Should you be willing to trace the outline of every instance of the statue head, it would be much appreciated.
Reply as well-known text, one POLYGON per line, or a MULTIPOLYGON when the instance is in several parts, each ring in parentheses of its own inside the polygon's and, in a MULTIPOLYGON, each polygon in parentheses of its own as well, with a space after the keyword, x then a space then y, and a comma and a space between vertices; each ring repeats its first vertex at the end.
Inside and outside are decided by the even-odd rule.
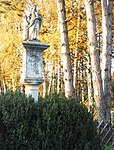
POLYGON ((33 10, 37 12, 38 10, 38 8, 36 4, 33 5, 33 10))

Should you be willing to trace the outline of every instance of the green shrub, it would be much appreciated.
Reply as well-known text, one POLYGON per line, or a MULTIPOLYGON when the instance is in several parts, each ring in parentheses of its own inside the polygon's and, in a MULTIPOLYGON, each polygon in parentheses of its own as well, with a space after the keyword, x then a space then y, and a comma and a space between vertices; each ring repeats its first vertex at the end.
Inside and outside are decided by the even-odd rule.
POLYGON ((37 113, 38 108, 37 104, 35 104, 32 98, 26 98, 25 95, 18 92, 15 93, 11 92, 7 92, 4 96, 3 92, 0 96, 0 113, 1 111, 3 118, 2 116, 3 123, 2 123, 4 127, 2 128, 6 129, 4 131, 4 137, 2 138, 6 145, 6 149, 11 150, 25 150, 30 149, 30 145, 31 147, 33 143, 34 133, 35 135, 34 131, 36 127, 35 126, 35 125, 37 121, 37 113))
POLYGON ((4 149, 9 150, 100 150, 99 141, 96 130, 95 124, 92 120, 92 116, 88 113, 86 108, 75 100, 71 99, 67 99, 63 96, 55 94, 48 96, 43 100, 39 100, 37 104, 31 97, 27 98, 25 95, 18 92, 14 93, 12 92, 8 92, 5 94, 1 93, 0 98, 0 111, 1 123, 3 130, 0 130, 1 140, 4 144, 4 149))
POLYGON ((105 150, 114 150, 114 147, 107 146, 106 145, 105 150))

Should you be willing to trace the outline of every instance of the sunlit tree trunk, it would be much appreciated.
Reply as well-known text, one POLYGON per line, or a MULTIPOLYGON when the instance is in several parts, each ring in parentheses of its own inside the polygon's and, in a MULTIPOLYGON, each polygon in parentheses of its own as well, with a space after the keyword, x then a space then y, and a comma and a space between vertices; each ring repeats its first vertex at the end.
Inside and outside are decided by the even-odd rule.
POLYGON ((1 79, 0 82, 0 94, 2 92, 2 88, 1 79))
POLYGON ((12 79, 12 90, 15 91, 15 81, 16 80, 12 79))
POLYGON ((55 69, 53 70, 52 79, 52 86, 51 90, 52 92, 56 92, 56 82, 55 73, 55 69))
POLYGON ((61 92, 60 91, 60 76, 61 78, 60 71, 60 66, 61 68, 60 63, 58 60, 58 65, 57 78, 57 93, 61 92))
POLYGON ((80 97, 80 79, 81 81, 80 76, 80 61, 77 61, 77 65, 76 69, 77 67, 76 76, 76 82, 77 80, 76 87, 76 96, 79 97, 80 97))
POLYGON ((66 93, 65 92, 64 79, 63 80, 64 75, 63 68, 63 62, 61 61, 60 76, 60 90, 62 93, 66 93))
POLYGON ((3 92, 6 93, 7 89, 6 88, 6 84, 5 79, 2 80, 3 88, 3 92))
POLYGON ((80 15, 78 14, 77 28, 76 35, 76 47, 74 53, 75 56, 74 61, 74 71, 73 82, 74 88, 76 88, 77 80, 78 64, 77 58, 78 52, 78 46, 79 34, 80 20, 80 15))
POLYGON ((101 120, 105 120, 105 112, 104 114, 105 107, 103 97, 103 93, 102 82, 101 75, 100 62, 98 46, 97 42, 96 29, 96 22, 94 12, 94 0, 84 0, 85 5, 86 9, 87 20, 88 36, 90 52, 91 62, 92 76, 94 92, 94 97, 96 104, 96 108, 98 120, 100 122, 101 120))
POLYGON ((45 71, 43 74, 43 78, 44 82, 43 80, 43 86, 42 84, 43 88, 43 99, 45 97, 46 93, 46 82, 45 75, 45 71))
POLYGON ((57 0, 58 15, 58 19, 60 32, 61 46, 61 50, 63 65, 64 78, 65 90, 65 96, 68 97, 74 97, 74 92, 73 81, 72 70, 70 58, 70 52, 69 48, 68 33, 66 19, 65 1, 63 0, 57 0))
POLYGON ((94 107, 94 103, 93 92, 93 88, 92 84, 93 86, 92 81, 91 67, 91 62, 90 57, 88 54, 87 68, 87 78, 88 92, 88 98, 89 106, 89 110, 93 115, 94 107))
POLYGON ((52 82, 53 70, 53 65, 52 63, 50 70, 51 70, 50 73, 50 77, 48 89, 48 96, 51 91, 52 82))
POLYGON ((110 93, 111 87, 110 89, 111 81, 111 61, 112 45, 112 1, 108 0, 101 0, 102 8, 102 25, 103 37, 103 41, 102 58, 102 75, 103 85, 104 99, 106 107, 105 112, 106 121, 110 121, 110 97, 111 99, 110 93))
POLYGON ((81 85, 80 83, 81 89, 81 98, 83 103, 84 101, 85 92, 84 89, 84 79, 85 81, 84 74, 84 70, 85 72, 84 68, 83 64, 84 66, 83 61, 83 59, 81 59, 81 68, 82 66, 81 71, 81 85))

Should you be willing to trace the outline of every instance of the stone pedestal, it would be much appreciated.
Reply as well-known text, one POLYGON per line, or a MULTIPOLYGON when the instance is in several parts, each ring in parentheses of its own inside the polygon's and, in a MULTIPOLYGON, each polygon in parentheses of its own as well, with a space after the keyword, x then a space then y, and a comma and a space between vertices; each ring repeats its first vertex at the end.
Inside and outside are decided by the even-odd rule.
POLYGON ((30 84, 25 84, 25 93, 27 96, 32 95, 32 96, 35 100, 36 102, 38 99, 38 85, 30 84))
POLYGON ((25 93, 28 97, 28 95, 32 95, 32 96, 37 102, 38 98, 38 85, 42 83, 43 82, 42 69, 42 52, 49 47, 49 45, 41 43, 40 41, 27 41, 22 43, 24 47, 23 51, 22 52, 22 69, 20 82, 25 86, 25 93))

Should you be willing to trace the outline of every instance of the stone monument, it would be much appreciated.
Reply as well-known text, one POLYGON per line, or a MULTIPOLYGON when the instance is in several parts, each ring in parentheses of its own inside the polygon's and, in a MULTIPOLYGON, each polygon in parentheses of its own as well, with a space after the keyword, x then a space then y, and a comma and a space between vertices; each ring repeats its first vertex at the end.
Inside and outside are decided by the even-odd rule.
POLYGON ((22 65, 21 80, 20 78, 21 83, 25 86, 25 93, 27 96, 32 95, 36 102, 38 99, 38 85, 42 83, 43 82, 42 69, 42 55, 43 51, 49 47, 49 45, 43 43, 42 44, 38 38, 38 35, 41 27, 42 17, 40 13, 39 14, 38 9, 36 5, 33 5, 31 9, 32 10, 27 10, 24 15, 23 19, 23 41, 22 43, 24 47, 23 51, 21 52, 22 54, 22 65))

